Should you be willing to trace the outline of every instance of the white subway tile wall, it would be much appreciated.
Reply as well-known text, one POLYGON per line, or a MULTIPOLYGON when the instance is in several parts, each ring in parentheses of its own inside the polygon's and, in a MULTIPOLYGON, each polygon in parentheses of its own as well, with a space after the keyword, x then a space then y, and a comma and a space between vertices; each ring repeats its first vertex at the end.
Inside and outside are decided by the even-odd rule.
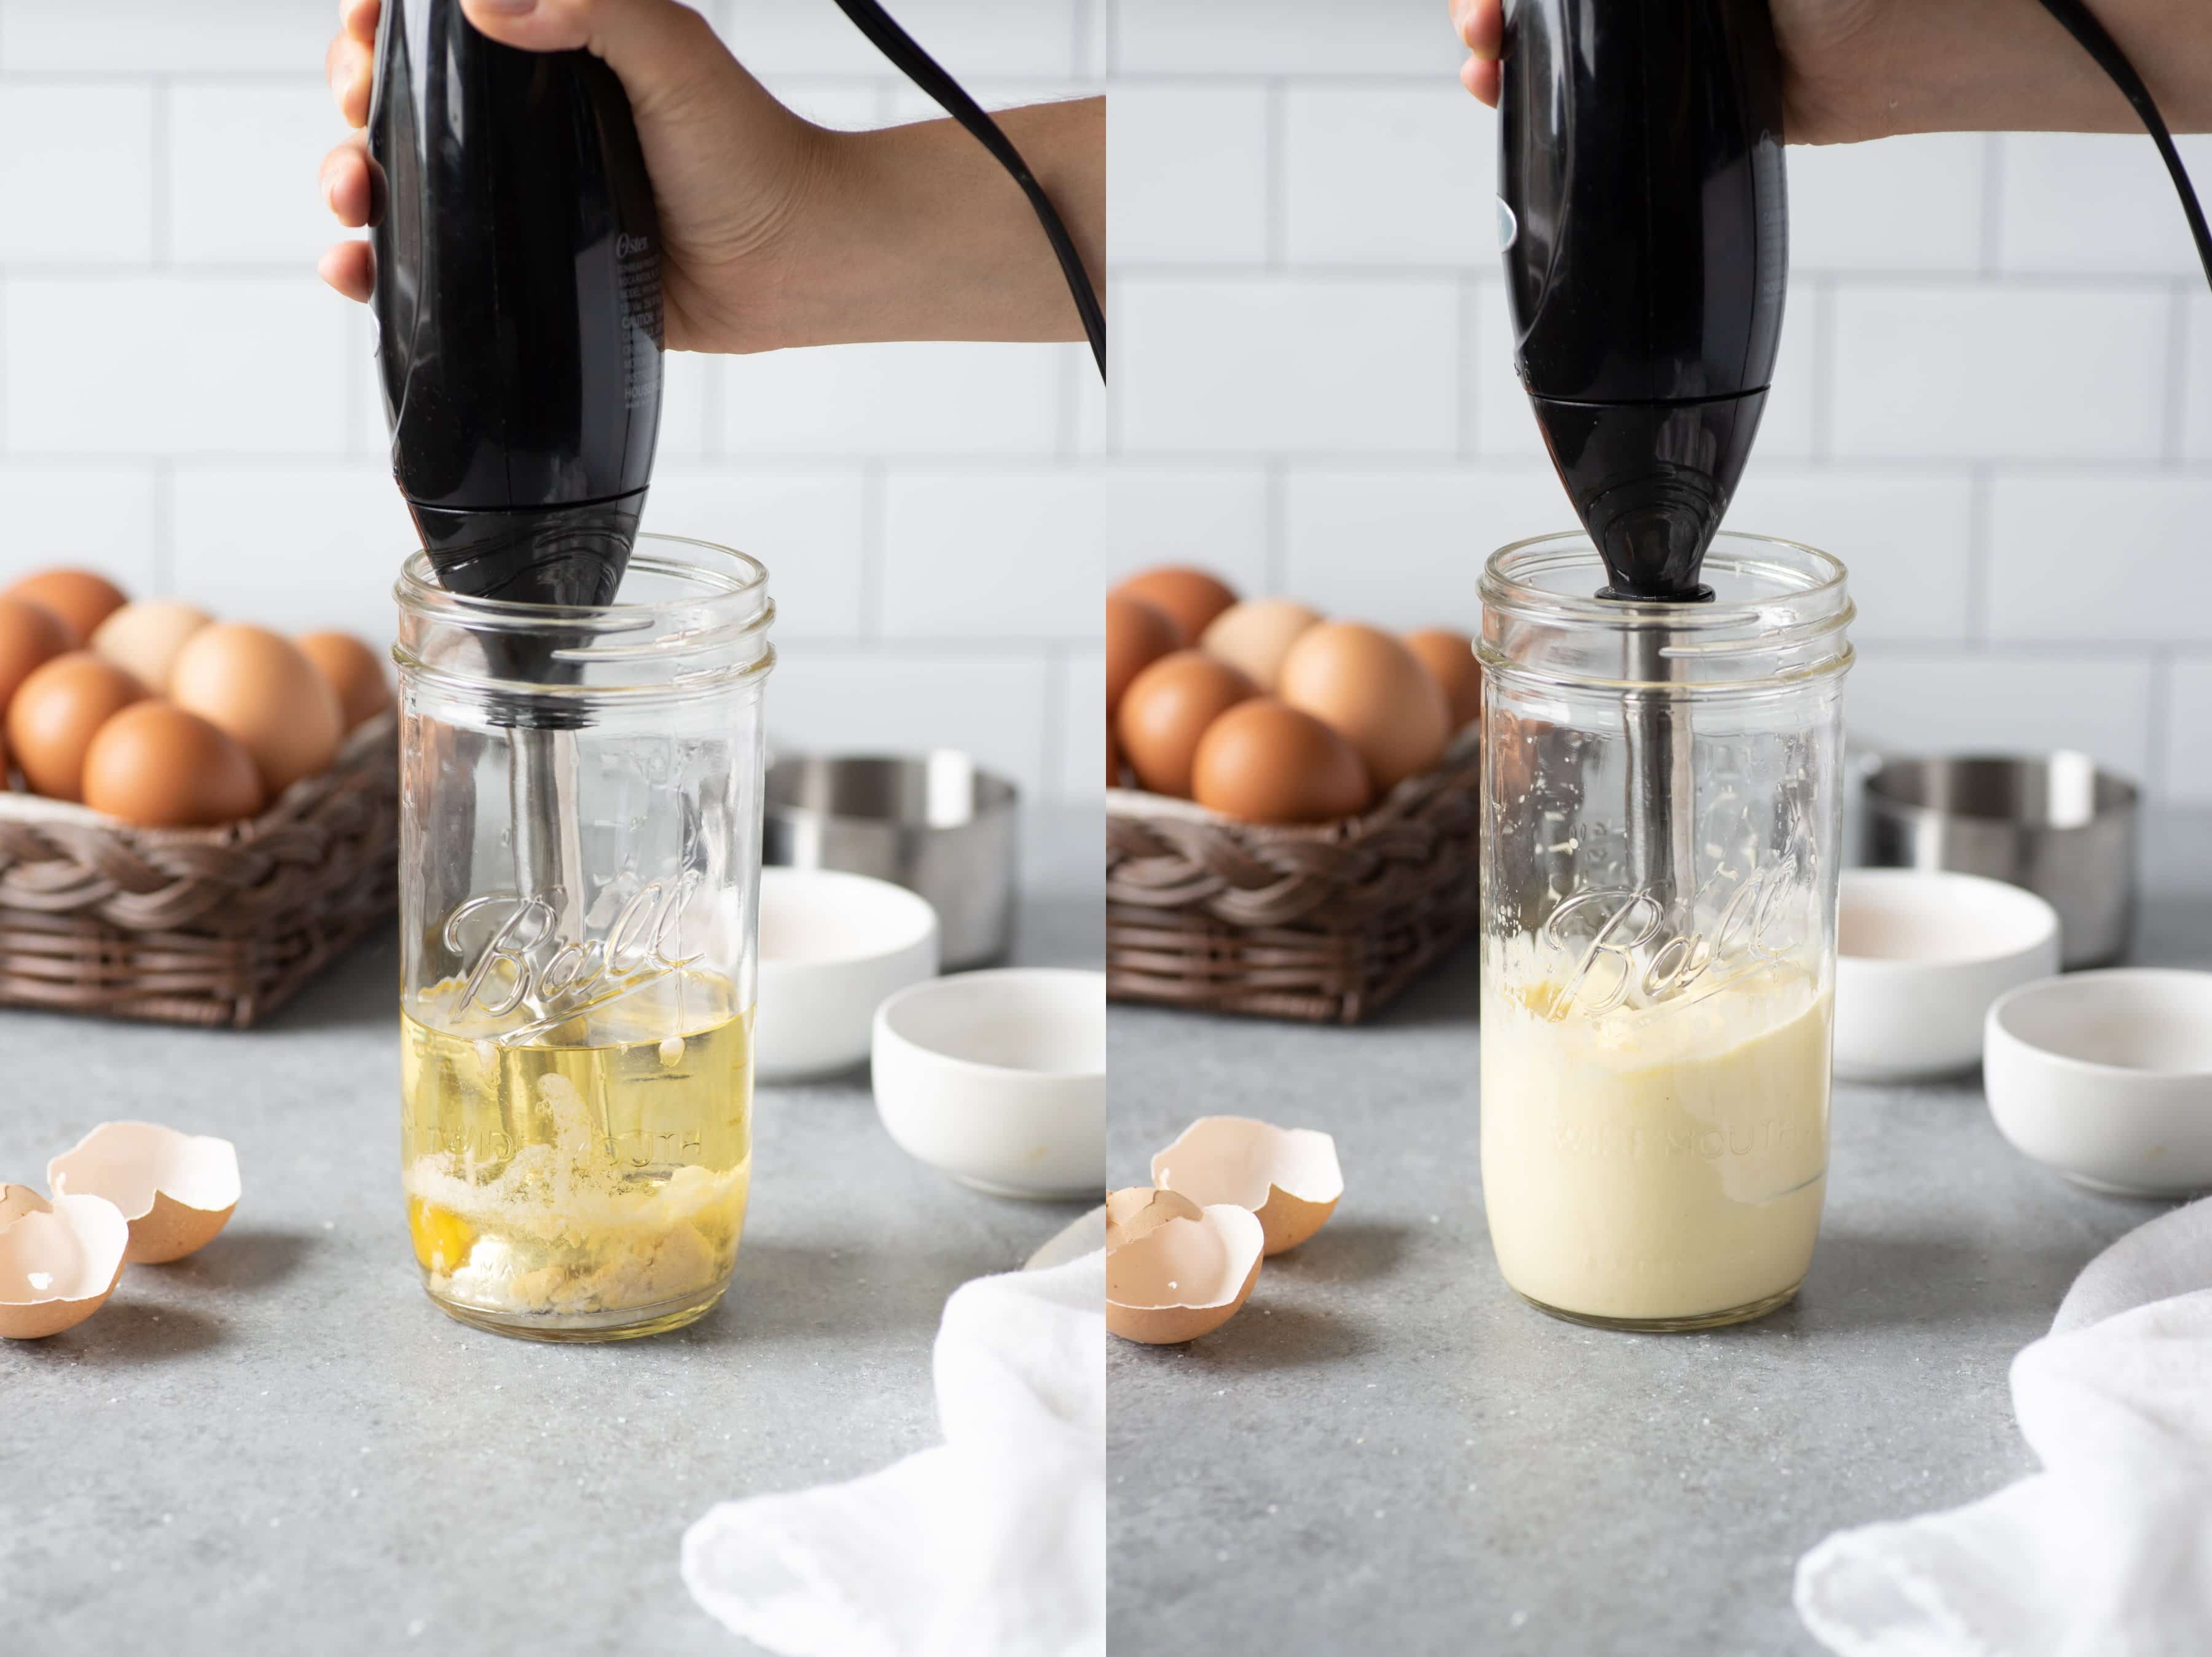
MULTIPOLYGON (((1778 380, 1731 525, 1830 546, 1852 567, 1863 654, 1846 701, 1857 740, 1889 749, 2083 746, 2169 798, 2212 803, 2212 612, 2201 596, 2212 550, 2212 310, 2170 186, 2145 137, 1944 135, 1791 154, 1793 273, 1778 380)), ((1285 593, 1392 624, 1476 624, 1479 564, 1499 543, 1571 523, 1518 387, 1493 230, 1495 119, 1457 89, 1458 49, 1441 0, 1108 0, 1116 381, 1108 438, 1117 533, 1106 555, 1114 570, 1170 557, 1212 564, 1248 589, 1285 593)), ((2199 181, 2212 188, 2212 139, 2183 143, 2199 181)))
MULTIPOLYGON (((1284 591, 1391 621, 1473 623, 1478 563, 1499 541, 1566 521, 1515 381, 1490 212, 1495 119, 1455 89, 1456 48, 1440 0, 896 0, 901 19, 988 101, 1084 94, 1110 76, 1115 394, 1109 408, 1079 347, 869 346, 726 362, 674 356, 651 525, 738 542, 776 571, 784 663, 769 699, 781 744, 948 743, 973 749, 1046 796, 1087 797, 1099 786, 1096 585, 1141 564, 1206 562, 1253 591, 1284 591)), ((2174 799, 2212 800, 2212 626, 2190 601, 2212 511, 2212 308, 2147 140, 2009 135, 1917 138, 1792 155, 1795 268, 1781 375, 1734 523, 1832 546, 1853 565, 1865 653, 1850 698, 1855 730, 1875 746, 2085 744, 2174 799)), ((0 573, 69 557, 246 614, 388 631, 388 583, 409 532, 382 462, 382 416, 362 317, 315 283, 310 264, 328 233, 313 182, 322 149, 341 135, 321 81, 327 0, 0 0, 0 573)), ((831 125, 861 126, 926 112, 827 0, 711 0, 726 39, 793 107, 831 125)))
MULTIPOLYGON (((139 593, 178 593, 238 618, 392 636, 391 585, 412 534, 385 461, 383 412, 363 315, 320 286, 313 263, 337 232, 316 187, 322 155, 343 135, 322 73, 337 9, 330 0, 0 0, 0 580, 57 560, 96 564, 139 593)), ((1096 796, 1103 666, 1097 639, 1109 516, 1106 398, 1081 347, 920 344, 842 348, 727 361, 672 355, 648 527, 731 542, 760 557, 772 570, 781 664, 768 693, 772 740, 781 747, 965 747, 1041 798, 1096 796)), ((893 0, 896 15, 988 104, 1082 95, 1099 88, 1109 26, 1103 0, 893 0)), ((706 10, 741 57, 795 108, 824 125, 854 129, 933 114, 828 0, 704 0, 706 10)), ((1265 123, 1255 122, 1246 165, 1255 193, 1266 180, 1265 123)), ((1158 515, 1187 527, 1189 514, 1168 502, 1158 515)))

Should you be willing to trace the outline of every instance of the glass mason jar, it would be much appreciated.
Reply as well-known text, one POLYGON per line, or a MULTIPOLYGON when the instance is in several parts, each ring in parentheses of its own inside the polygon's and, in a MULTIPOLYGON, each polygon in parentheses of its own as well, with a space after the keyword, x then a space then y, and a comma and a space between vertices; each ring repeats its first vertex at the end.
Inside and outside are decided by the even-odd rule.
POLYGON ((1481 1118, 1482 1185, 1495 1254, 1508 1284, 1542 1310, 1589 1324, 1637 1330, 1697 1329, 1762 1317, 1794 1296, 1810 1264, 1826 1188, 1840 813, 1841 684, 1852 660, 1844 569, 1831 556, 1789 542, 1723 533, 1703 565, 1712 602, 1668 606, 1599 600, 1607 574, 1589 537, 1573 533, 1517 543, 1492 555, 1481 583, 1486 693, 1481 1118))
POLYGON ((761 862, 763 682, 774 664, 766 571, 748 557, 702 542, 641 536, 617 605, 571 609, 468 599, 441 588, 419 552, 398 583, 402 732, 403 1151, 410 1231, 427 1292, 451 1316, 501 1332, 566 1341, 654 1334, 696 1320, 720 1298, 733 1268, 749 1193, 757 900, 761 862))

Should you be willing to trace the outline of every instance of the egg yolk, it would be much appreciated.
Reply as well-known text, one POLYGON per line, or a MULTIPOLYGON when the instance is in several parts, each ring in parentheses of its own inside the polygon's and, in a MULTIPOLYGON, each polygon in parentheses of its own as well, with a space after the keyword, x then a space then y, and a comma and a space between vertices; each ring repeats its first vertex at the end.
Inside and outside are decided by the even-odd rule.
POLYGON ((448 1275, 458 1270, 467 1258, 477 1234, 467 1221, 449 1210, 427 1203, 417 1197, 408 1197, 409 1225, 416 1257, 425 1271, 448 1275))

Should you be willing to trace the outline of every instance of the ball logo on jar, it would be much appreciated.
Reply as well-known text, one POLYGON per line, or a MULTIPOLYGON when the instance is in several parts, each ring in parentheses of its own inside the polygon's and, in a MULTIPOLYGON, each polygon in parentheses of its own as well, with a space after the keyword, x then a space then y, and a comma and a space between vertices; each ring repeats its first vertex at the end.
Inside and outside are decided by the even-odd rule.
POLYGON ((680 954, 683 911, 703 883, 696 869, 672 882, 651 881, 628 899, 604 934, 570 939, 557 936, 562 893, 556 889, 526 898, 510 892, 487 893, 463 903, 451 912, 443 932, 446 947, 465 959, 470 922, 482 917, 492 922, 491 933, 470 966, 453 1003, 456 1013, 475 1003, 487 1015, 501 1017, 526 1004, 535 1008, 574 1007, 610 989, 630 990, 702 959, 705 951, 680 954))
POLYGON ((1591 888, 1564 899, 1545 920, 1539 932, 1549 947, 1578 958, 1550 1008, 1554 1021, 1576 1005, 1595 1016, 1634 1001, 1638 1007, 1657 1006, 1716 990, 1761 966, 1786 959, 1802 941, 1802 902, 1811 892, 1801 876, 1801 855, 1794 850, 1780 860, 1733 881, 1724 874, 1706 883, 1690 908, 1693 916, 1721 905, 1711 926, 1669 933, 1670 909, 1647 890, 1636 887, 1591 888))

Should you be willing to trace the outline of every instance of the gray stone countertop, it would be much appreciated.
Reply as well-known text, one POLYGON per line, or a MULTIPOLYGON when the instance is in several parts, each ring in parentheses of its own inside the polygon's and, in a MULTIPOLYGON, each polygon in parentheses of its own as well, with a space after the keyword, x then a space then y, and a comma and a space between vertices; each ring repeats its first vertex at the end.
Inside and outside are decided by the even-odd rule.
MULTIPOLYGON (((1797 1557, 1835 1528, 1967 1502, 2034 1469, 2011 1417, 2007 1368, 2018 1349, 2043 1333, 2072 1276, 2106 1245, 2165 1207, 2090 1193, 2026 1161, 1998 1137, 1974 1079, 1938 1087, 1837 1087, 1826 1219, 1808 1280, 1794 1305, 1758 1324, 1707 1335, 1625 1336, 1552 1320, 1516 1299, 1496 1272, 1480 1196, 1474 974, 1463 954, 1370 1026, 1325 1029, 1116 1006, 1110 1024, 1110 1184, 1146 1184, 1150 1156, 1200 1114, 1243 1113, 1335 1135, 1347 1191, 1329 1226, 1302 1248, 1267 1262, 1248 1307, 1217 1333, 1181 1348, 1109 1343, 1110 1647, 1119 1653, 1412 1654, 1816 1654, 1790 1603, 1797 1557)), ((2138 960, 2212 967, 2212 822, 2154 832, 2138 960)))
MULTIPOLYGON (((979 1196, 908 1158, 881 1131, 861 1073, 831 1083, 759 1091, 752 1204, 732 1292, 713 1314, 680 1334, 608 1346, 556 1346, 501 1338, 450 1322, 423 1296, 409 1248, 398 1182, 395 947, 359 948, 263 1030, 215 1033, 1 1011, 0 1179, 43 1185, 45 1162, 102 1118, 145 1117, 237 1142, 246 1195, 228 1229, 198 1255, 171 1267, 129 1267, 111 1304, 79 1328, 40 1343, 0 1343, 0 1623, 13 1647, 85 1657, 123 1654, 630 1654, 746 1650, 692 1604, 678 1577, 679 1536, 714 1501, 857 1477, 938 1441, 929 1356, 944 1300, 964 1279, 1012 1267, 1082 1209, 979 1196)), ((1032 819, 1020 960, 1096 966, 1103 950, 1097 811, 1032 819)))

